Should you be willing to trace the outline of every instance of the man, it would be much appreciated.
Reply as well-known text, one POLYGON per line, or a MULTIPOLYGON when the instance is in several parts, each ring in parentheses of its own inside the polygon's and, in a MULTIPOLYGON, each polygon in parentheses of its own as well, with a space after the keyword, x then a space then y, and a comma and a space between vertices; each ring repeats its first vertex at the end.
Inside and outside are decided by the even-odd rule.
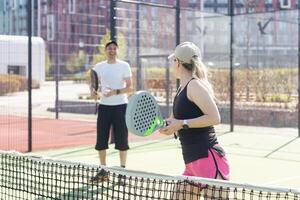
MULTIPOLYGON (((132 75, 130 67, 128 63, 121 60, 117 59, 118 49, 118 45, 116 41, 109 41, 105 46, 105 52, 107 60, 96 64, 94 68, 93 68, 97 73, 101 87, 101 96, 98 109, 97 128, 97 140, 95 148, 99 152, 100 165, 106 165, 106 149, 108 149, 109 130, 112 124, 115 143, 115 149, 119 149, 120 161, 120 166, 124 168, 126 165, 128 145, 128 132, 125 121, 125 114, 128 101, 127 94, 133 91, 132 86, 132 75)), ((101 170, 91 181, 103 181, 108 178, 105 171, 101 170)), ((91 91, 91 97, 97 101, 98 94, 97 91, 91 91)))

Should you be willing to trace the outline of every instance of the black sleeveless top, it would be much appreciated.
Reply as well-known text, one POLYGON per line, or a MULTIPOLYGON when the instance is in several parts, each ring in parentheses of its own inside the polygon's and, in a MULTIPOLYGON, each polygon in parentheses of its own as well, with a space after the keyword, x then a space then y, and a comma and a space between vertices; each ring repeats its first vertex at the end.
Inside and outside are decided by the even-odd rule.
MULTIPOLYGON (((181 143, 182 149, 183 158, 185 163, 186 164, 199 159, 199 158, 203 158, 208 156, 208 149, 213 147, 218 144, 214 128, 212 125, 208 127, 198 128, 190 128, 186 130, 180 129, 178 132, 179 139, 181 143)), ((190 119, 199 117, 204 115, 201 109, 194 103, 188 99, 187 94, 187 86, 192 79, 191 79, 182 90, 179 94, 180 88, 179 88, 176 95, 174 99, 173 108, 173 112, 174 118, 181 120, 186 119, 190 119)))

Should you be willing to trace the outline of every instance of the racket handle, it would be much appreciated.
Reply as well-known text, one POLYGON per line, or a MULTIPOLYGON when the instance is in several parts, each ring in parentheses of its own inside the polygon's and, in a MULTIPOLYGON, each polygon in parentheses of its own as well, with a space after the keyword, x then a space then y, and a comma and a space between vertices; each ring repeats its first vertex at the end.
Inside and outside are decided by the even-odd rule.
POLYGON ((95 114, 99 113, 98 112, 98 103, 96 103, 95 106, 95 114))
POLYGON ((168 126, 170 124, 165 120, 164 119, 165 123, 165 126, 168 126))
POLYGON ((174 138, 177 139, 178 137, 176 133, 174 133, 174 138))

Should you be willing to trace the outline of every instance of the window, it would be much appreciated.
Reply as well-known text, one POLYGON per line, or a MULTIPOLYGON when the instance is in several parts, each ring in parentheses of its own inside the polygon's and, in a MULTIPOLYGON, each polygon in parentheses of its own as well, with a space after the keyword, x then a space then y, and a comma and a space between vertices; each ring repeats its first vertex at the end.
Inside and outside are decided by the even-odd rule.
POLYGON ((280 8, 286 9, 290 9, 291 7, 291 0, 280 0, 280 8))
MULTIPOLYGON (((76 29, 75 24, 71 24, 71 33, 76 33, 76 29)), ((75 34, 71 34, 71 42, 75 42, 75 34)))
POLYGON ((70 0, 68 1, 69 13, 75 13, 76 9, 76 0, 70 0))
POLYGON ((27 4, 27 0, 19 0, 19 5, 22 6, 26 7, 27 4))
POLYGON ((4 1, 3 0, 0 4, 0 11, 5 12, 6 8, 6 2, 4 1))
POLYGON ((8 65, 7 72, 9 74, 24 75, 25 75, 25 66, 18 66, 12 65, 8 65))
POLYGON ((272 46, 273 40, 273 36, 271 35, 264 35, 264 45, 267 46, 272 46))
POLYGON ((190 7, 195 6, 197 6, 198 0, 189 0, 188 3, 190 7))
POLYGON ((10 5, 12 10, 15 10, 17 6, 16 4, 17 4, 16 0, 12 0, 10 1, 11 5, 10 5))
POLYGON ((47 25, 46 22, 46 17, 44 16, 42 16, 42 26, 46 26, 47 25))
POLYGON ((54 16, 53 14, 49 14, 48 16, 47 14, 47 40, 50 41, 54 40, 55 38, 55 31, 54 20, 55 22, 54 16))
POLYGON ((43 12, 45 13, 49 12, 47 10, 47 4, 44 4, 43 7, 43 12))

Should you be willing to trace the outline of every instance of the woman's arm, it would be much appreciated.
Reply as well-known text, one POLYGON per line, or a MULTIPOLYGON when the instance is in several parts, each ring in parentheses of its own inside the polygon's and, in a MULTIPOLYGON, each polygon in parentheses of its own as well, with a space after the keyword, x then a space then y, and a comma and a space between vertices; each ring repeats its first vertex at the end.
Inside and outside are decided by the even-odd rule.
POLYGON ((192 80, 188 86, 187 91, 187 95, 189 99, 193 102, 201 109, 204 114, 203 116, 197 118, 191 119, 188 120, 188 124, 190 128, 196 128, 205 127, 213 125, 219 124, 221 120, 219 112, 216 103, 215 103, 213 95, 211 94, 207 85, 204 81, 198 80, 192 80))
MULTIPOLYGON (((201 109, 204 114, 204 115, 201 116, 196 118, 191 119, 187 119, 189 128, 198 128, 205 127, 218 124, 220 123, 220 115, 212 94, 210 94, 208 87, 202 81, 198 80, 192 80, 188 86, 187 91, 187 95, 189 100, 193 102, 201 109)), ((183 120, 180 120, 172 118, 167 120, 168 126, 164 127, 165 128, 160 129, 160 132, 167 135, 170 135, 176 132, 181 129, 182 129, 183 124, 183 120)))

